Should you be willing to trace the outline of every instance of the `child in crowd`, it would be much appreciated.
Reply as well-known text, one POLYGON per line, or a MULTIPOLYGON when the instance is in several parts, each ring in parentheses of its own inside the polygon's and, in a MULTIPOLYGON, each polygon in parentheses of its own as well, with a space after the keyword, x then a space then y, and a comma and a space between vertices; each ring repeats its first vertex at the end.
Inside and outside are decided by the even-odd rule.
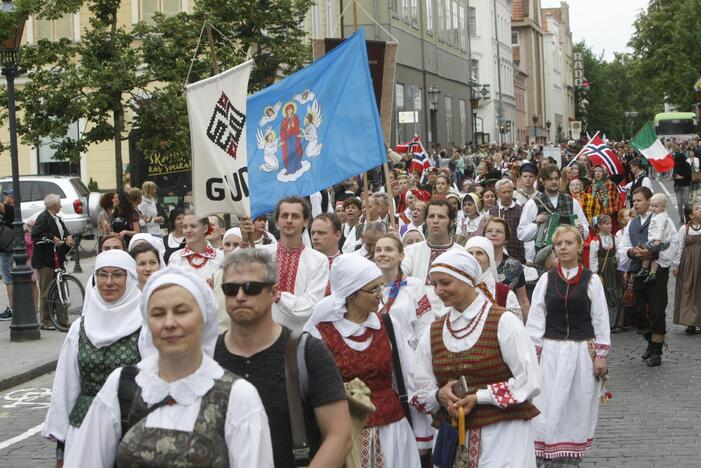
POLYGON ((623 293, 617 272, 618 266, 618 255, 616 249, 616 243, 611 231, 612 229, 612 220, 610 216, 605 213, 596 217, 596 227, 598 231, 597 235, 593 238, 590 244, 589 269, 599 275, 603 284, 609 312, 609 322, 612 328, 616 326, 618 319, 618 314, 621 298, 623 293))
MULTIPOLYGON (((652 213, 648 230, 648 241, 644 247, 654 252, 659 252, 668 248, 669 244, 668 240, 676 235, 676 227, 666 211, 667 205, 667 199, 665 195, 660 193, 655 193, 650 200, 650 208, 652 213)), ((634 276, 639 279, 642 279, 643 283, 655 282, 658 263, 656 260, 644 260, 640 271, 634 276)))

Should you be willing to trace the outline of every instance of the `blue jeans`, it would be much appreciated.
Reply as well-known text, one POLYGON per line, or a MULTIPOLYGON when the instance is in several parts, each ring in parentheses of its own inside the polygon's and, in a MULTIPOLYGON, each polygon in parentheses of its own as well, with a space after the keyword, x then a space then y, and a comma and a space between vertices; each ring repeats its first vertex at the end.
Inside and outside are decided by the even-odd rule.
POLYGON ((0 273, 2 277, 3 282, 7 285, 12 284, 11 271, 14 263, 13 256, 13 252, 0 252, 0 273))

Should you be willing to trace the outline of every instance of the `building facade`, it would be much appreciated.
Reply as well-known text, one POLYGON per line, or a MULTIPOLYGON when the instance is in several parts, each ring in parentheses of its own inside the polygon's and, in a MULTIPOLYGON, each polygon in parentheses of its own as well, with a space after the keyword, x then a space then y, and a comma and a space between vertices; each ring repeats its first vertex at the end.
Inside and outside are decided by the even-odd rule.
MULTIPOLYGON (((363 0, 358 2, 358 24, 363 27, 367 40, 394 41, 398 43, 392 128, 390 144, 409 141, 415 133, 420 136, 427 149, 439 144, 444 148, 453 144, 461 146, 472 140, 469 79, 470 75, 468 21, 468 0, 363 0), (419 116, 415 121, 400 123, 399 112, 412 112, 419 116)), ((354 30, 353 18, 350 7, 343 17, 344 35, 349 36, 354 30)))
POLYGON ((561 136, 564 123, 563 82, 563 54, 560 39, 560 26, 557 20, 552 16, 546 16, 544 19, 544 71, 546 111, 545 114, 545 127, 547 135, 546 139, 548 143, 559 142, 558 129, 561 136))
POLYGON ((528 142, 546 143, 547 133, 545 127, 546 118, 544 54, 543 47, 543 37, 545 32, 543 26, 540 0, 514 0, 512 12, 512 47, 518 48, 519 66, 527 75, 526 112, 528 116, 528 142))
POLYGON ((565 2, 561 2, 559 8, 549 8, 543 9, 543 15, 547 23, 556 22, 558 26, 559 34, 559 46, 562 63, 561 67, 562 83, 562 127, 556 126, 552 134, 552 138, 557 142, 571 139, 570 125, 575 119, 575 96, 574 73, 574 47, 570 22, 569 5, 565 2))

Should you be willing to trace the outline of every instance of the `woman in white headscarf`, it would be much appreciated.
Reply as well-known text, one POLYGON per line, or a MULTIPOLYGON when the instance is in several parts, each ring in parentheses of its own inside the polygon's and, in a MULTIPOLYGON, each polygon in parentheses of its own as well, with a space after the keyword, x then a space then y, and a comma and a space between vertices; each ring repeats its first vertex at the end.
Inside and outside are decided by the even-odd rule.
POLYGON ((534 348, 521 320, 491 302, 477 285, 483 268, 472 255, 462 250, 449 250, 436 258, 428 272, 447 313, 442 318, 433 322, 420 341, 415 354, 415 392, 410 399, 412 405, 423 412, 435 415, 441 423, 434 453, 434 464, 440 466, 459 466, 477 466, 484 468, 511 466, 523 468, 535 468, 536 463, 533 445, 532 419, 539 413, 530 400, 539 393, 540 372, 534 348), (460 417, 461 408, 465 418, 465 443, 454 452, 442 440, 451 436, 450 419, 460 417))
POLYGON ((75 437, 75 451, 67 453, 66 467, 95 467, 130 466, 170 466, 177 460, 183 466, 273 467, 272 448, 266 413, 256 390, 251 384, 222 369, 211 357, 217 336, 217 307, 211 288, 192 271, 172 266, 154 274, 147 283, 141 302, 147 347, 157 350, 138 363, 128 421, 122 421, 118 390, 126 367, 113 371, 96 397, 75 437))
POLYGON ((162 238, 146 233, 137 233, 130 239, 127 250, 131 253, 134 247, 140 243, 146 242, 152 246, 158 251, 160 264, 161 266, 165 266, 165 262, 164 257, 166 250, 164 243, 162 238))
POLYGON ((488 298, 494 303, 509 310, 523 320, 521 308, 515 293, 508 286, 498 282, 498 277, 497 268, 494 256, 494 248, 492 243, 485 237, 477 236, 469 239, 465 245, 465 249, 477 260, 481 267, 482 271, 477 279, 478 285, 483 283, 489 292, 488 298))
MULTIPOLYGON (((410 410, 413 426, 413 433, 393 380, 397 373, 393 368, 392 346, 386 323, 378 313, 383 290, 383 278, 381 270, 373 263, 359 255, 345 254, 335 260, 330 272, 331 294, 318 303, 305 329, 318 338, 322 339, 333 355, 345 382, 360 378, 371 390, 371 399, 376 408, 362 432, 363 448, 361 452, 361 467, 382 466, 416 468, 421 466, 419 449, 426 453, 432 445, 433 431, 425 415, 419 414, 415 409, 410 410)), ((413 354, 399 323, 388 315, 393 327, 403 381, 407 394, 413 391, 413 354)))
POLYGON ((469 239, 474 236, 482 236, 485 219, 482 209, 482 202, 480 198, 476 193, 471 192, 466 194, 462 200, 463 212, 464 216, 458 232, 469 239))
POLYGON ((100 253, 96 258, 94 275, 90 278, 83 307, 83 316, 72 324, 60 352, 52 389, 51 403, 42 431, 43 436, 58 441, 57 462, 63 459, 64 443, 66 454, 72 450, 73 437, 80 426, 95 396, 113 370, 124 365, 133 365, 140 361, 144 350, 140 344, 144 339, 140 335, 142 322, 140 308, 141 295, 138 285, 135 261, 125 252, 120 250, 111 250, 100 253))

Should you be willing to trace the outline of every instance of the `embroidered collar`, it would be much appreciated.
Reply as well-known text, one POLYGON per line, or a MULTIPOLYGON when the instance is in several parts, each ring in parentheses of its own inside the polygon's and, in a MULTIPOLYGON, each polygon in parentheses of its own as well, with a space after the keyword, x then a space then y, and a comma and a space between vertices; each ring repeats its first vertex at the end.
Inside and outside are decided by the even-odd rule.
POLYGON ((301 253, 301 251, 303 251, 305 247, 304 243, 300 243, 298 247, 290 249, 281 243, 278 243, 278 250, 280 254, 287 255, 293 255, 301 253))
POLYGON ((210 357, 204 353, 200 367, 191 375, 170 383, 163 381, 158 374, 158 353, 155 353, 141 361, 138 365, 140 370, 135 379, 142 391, 142 398, 149 405, 156 404, 169 395, 179 404, 190 405, 206 394, 214 386, 214 380, 222 377, 224 370, 210 357))
POLYGON ((192 256, 197 256, 209 259, 213 259, 216 258, 216 250, 212 247, 210 243, 208 242, 204 250, 200 252, 194 252, 187 244, 182 250, 181 256, 185 257, 192 256))
POLYGON ((454 240, 451 239, 450 243, 442 245, 438 244, 432 244, 427 241, 429 240, 426 241, 426 245, 431 249, 443 250, 444 248, 446 250, 450 248, 454 245, 454 240))

